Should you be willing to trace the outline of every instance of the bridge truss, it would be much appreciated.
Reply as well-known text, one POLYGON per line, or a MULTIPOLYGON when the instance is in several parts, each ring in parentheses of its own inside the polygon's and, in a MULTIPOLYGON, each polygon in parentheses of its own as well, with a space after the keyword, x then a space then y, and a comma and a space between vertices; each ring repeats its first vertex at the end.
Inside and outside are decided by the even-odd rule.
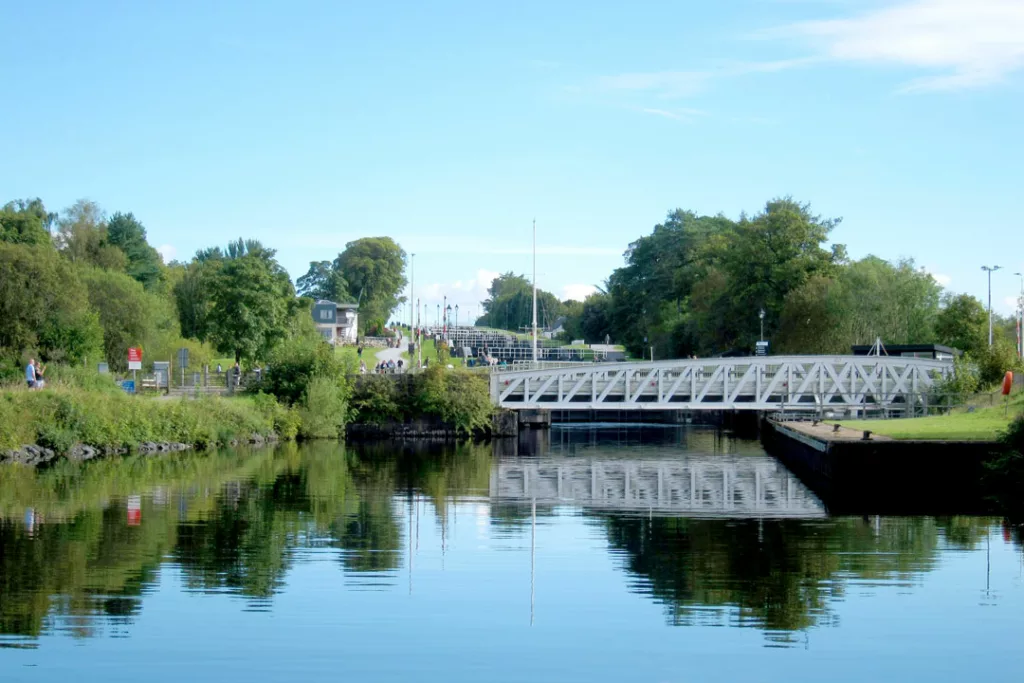
POLYGON ((952 362, 918 358, 877 356, 773 356, 622 363, 587 364, 565 367, 492 373, 490 380, 492 401, 500 407, 514 409, 582 410, 662 410, 853 411, 884 408, 893 411, 908 411, 927 402, 936 382, 953 374, 952 362))

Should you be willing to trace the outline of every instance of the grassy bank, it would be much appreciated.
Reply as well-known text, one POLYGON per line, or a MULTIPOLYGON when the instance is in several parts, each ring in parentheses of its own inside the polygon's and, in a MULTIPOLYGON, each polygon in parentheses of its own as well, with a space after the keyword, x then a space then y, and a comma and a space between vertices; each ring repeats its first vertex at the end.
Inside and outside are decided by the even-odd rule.
POLYGON ((869 430, 876 434, 902 440, 940 440, 995 441, 1006 431, 1015 417, 1024 411, 1024 395, 1018 395, 1010 401, 1008 408, 1001 405, 976 409, 973 413, 965 409, 957 409, 944 415, 905 419, 871 420, 845 420, 836 422, 851 429, 869 430))
POLYGON ((269 396, 169 400, 128 395, 118 390, 67 386, 57 386, 41 391, 13 388, 0 391, 0 451, 17 449, 24 445, 40 445, 65 454, 77 443, 106 449, 133 448, 147 442, 181 443, 200 448, 226 444, 258 435, 265 438, 275 433, 283 438, 294 438, 298 432, 299 420, 295 412, 284 408, 269 396))

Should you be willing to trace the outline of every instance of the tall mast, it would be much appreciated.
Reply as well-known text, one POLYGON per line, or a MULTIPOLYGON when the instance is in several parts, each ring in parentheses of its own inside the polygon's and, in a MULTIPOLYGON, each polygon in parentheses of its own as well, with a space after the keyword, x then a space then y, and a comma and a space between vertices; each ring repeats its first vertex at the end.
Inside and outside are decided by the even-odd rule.
POLYGON ((533 290, 532 323, 532 360, 535 365, 538 360, 537 337, 537 280, 536 257, 536 221, 534 218, 533 223, 533 290))

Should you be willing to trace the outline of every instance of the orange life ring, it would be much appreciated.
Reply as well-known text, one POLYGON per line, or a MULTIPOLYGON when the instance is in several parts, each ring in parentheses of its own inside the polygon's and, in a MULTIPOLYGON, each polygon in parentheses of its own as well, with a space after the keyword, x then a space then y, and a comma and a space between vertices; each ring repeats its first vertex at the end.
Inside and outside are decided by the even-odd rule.
POLYGON ((1013 381, 1013 374, 1011 371, 1007 371, 1004 376, 1002 384, 1002 394, 1006 396, 1010 395, 1012 389, 1013 381))

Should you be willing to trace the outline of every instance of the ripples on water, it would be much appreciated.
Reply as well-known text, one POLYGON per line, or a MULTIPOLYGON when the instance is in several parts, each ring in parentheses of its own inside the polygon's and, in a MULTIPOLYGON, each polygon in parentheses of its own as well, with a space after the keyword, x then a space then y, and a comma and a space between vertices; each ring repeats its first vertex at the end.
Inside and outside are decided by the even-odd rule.
POLYGON ((340 673, 376 680, 702 680, 744 675, 755 680, 857 680, 857 676, 904 681, 909 670, 939 681, 984 670, 990 680, 1018 680, 1024 631, 1024 590, 1018 529, 991 517, 830 518, 822 501, 754 443, 709 430, 555 429, 534 457, 495 457, 488 445, 441 448, 320 444, 300 448, 61 465, 46 472, 0 469, 0 672, 6 680, 58 680, 81 668, 113 666, 111 677, 178 680, 180 662, 199 663, 199 679, 289 680, 288 675, 340 673), (806 653, 785 672, 767 654, 779 648, 806 653))

